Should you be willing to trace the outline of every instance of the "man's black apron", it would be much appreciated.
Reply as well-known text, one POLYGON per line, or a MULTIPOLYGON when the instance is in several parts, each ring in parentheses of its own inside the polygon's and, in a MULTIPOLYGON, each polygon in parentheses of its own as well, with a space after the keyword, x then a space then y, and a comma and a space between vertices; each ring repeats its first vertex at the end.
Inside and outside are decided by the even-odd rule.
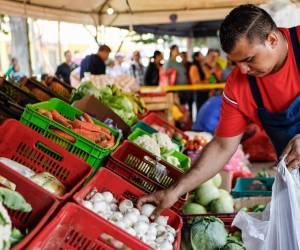
MULTIPOLYGON (((276 151, 278 158, 282 152, 289 142, 295 135, 300 134, 300 95, 296 98, 286 110, 277 113, 273 112, 269 112, 264 106, 262 98, 258 88, 256 78, 252 76, 248 76, 250 84, 251 91, 257 105, 257 113, 259 117, 263 127, 270 138, 276 151)), ((294 54, 299 72, 300 72, 300 44, 297 35, 296 27, 288 29, 290 34, 293 47, 294 54)))

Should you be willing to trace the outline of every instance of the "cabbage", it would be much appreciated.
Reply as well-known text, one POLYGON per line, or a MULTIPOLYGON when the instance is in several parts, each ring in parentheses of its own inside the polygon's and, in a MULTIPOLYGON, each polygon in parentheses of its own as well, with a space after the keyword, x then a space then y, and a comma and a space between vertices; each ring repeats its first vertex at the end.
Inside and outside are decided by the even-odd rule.
POLYGON ((228 240, 226 244, 222 249, 223 250, 246 250, 246 249, 243 244, 242 242, 233 240, 228 240))
POLYGON ((187 215, 196 214, 205 214, 207 212, 205 208, 206 207, 204 207, 197 203, 189 202, 185 204, 183 208, 183 214, 187 215))
POLYGON ((12 225, 11 221, 6 209, 4 207, 0 201, 0 249, 3 250, 10 249, 10 237, 11 233, 12 225))
POLYGON ((234 203, 232 197, 227 195, 226 195, 221 196, 217 199, 213 201, 212 202, 210 205, 210 209, 212 212, 219 213, 233 213, 234 211, 234 203))
POLYGON ((80 86, 74 93, 72 97, 72 102, 82 99, 85 96, 96 96, 94 97, 99 98, 99 91, 91 81, 85 81, 87 82, 82 82, 80 86))
POLYGON ((208 181, 195 190, 195 201, 204 206, 208 205, 210 202, 218 198, 219 198, 219 190, 213 185, 212 181, 208 181))
POLYGON ((195 218, 192 226, 190 232, 190 237, 192 248, 194 250, 214 250, 222 248, 226 243, 227 235, 227 231, 225 230, 224 223, 219 219, 215 217, 204 217, 200 216, 195 218))
POLYGON ((218 188, 221 186, 222 182, 222 178, 220 174, 219 173, 213 177, 212 180, 213 184, 218 188))
POLYGON ((138 138, 134 140, 134 143, 155 155, 159 157, 160 157, 160 148, 156 141, 148 135, 142 135, 144 136, 139 136, 138 138))

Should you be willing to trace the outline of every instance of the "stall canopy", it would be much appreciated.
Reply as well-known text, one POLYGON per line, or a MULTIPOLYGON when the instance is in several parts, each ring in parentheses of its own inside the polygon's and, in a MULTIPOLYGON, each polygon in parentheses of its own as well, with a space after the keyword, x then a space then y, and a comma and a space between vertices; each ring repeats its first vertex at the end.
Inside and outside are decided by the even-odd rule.
POLYGON ((266 0, 254 0, 250 1, 234 0, 164 0, 18 0, 0 0, 0 13, 11 15, 23 16, 43 19, 56 20, 86 24, 114 26, 126 26, 164 24, 185 22, 181 27, 182 32, 185 27, 188 28, 192 25, 196 25, 201 31, 201 24, 193 22, 220 20, 235 6, 240 4, 247 3, 261 4, 266 2, 266 0), (107 8, 112 8, 113 12, 111 15, 107 14, 107 8))

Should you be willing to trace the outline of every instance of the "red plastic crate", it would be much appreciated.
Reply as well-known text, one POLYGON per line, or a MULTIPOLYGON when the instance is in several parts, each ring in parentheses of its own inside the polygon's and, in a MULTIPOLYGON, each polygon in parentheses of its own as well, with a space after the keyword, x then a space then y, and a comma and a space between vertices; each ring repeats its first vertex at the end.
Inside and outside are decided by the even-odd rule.
POLYGON ((56 197, 59 201, 63 201, 72 196, 82 185, 92 172, 92 167, 83 161, 36 132, 16 120, 7 120, 0 128, 0 156, 8 158, 20 163, 31 169, 36 173, 47 172, 51 173, 54 176, 66 187, 66 193, 60 197, 56 197))
MULTIPOLYGON (((147 193, 152 193, 158 190, 165 189, 169 187, 179 179, 183 174, 182 172, 170 165, 162 161, 158 161, 158 163, 166 167, 168 174, 164 175, 159 174, 155 169, 155 164, 157 163, 157 159, 151 154, 139 147, 135 144, 128 141, 124 141, 122 145, 118 147, 116 151, 112 153, 106 167, 122 177, 131 183, 140 188, 147 193), (157 176, 161 177, 157 180, 157 176)), ((181 212, 182 207, 186 200, 186 196, 181 198, 176 202, 173 208, 177 212, 181 212)))
POLYGON ((145 247, 144 244, 138 240, 130 236, 125 232, 109 222, 78 205, 73 203, 68 203, 62 209, 58 215, 38 234, 28 247, 27 249, 34 250, 52 250, 56 249, 71 250, 111 250, 115 249, 110 243, 101 238, 102 233, 111 236, 133 250, 138 249, 150 249, 145 247))
POLYGON ((31 181, 25 177, 24 177, 8 167, 0 163, 0 175, 8 180, 12 182, 16 185, 16 191, 18 191, 32 207, 32 211, 29 213, 24 213, 19 211, 9 210, 8 211, 13 224, 15 226, 24 233, 28 230, 28 233, 22 241, 13 247, 14 250, 24 249, 24 248, 29 242, 41 229, 50 217, 54 212, 58 205, 58 203, 54 197, 48 192, 31 181))
MULTIPOLYGON (((88 184, 82 189, 74 195, 74 200, 80 205, 87 195, 95 188, 100 192, 106 191, 110 191, 114 196, 116 198, 120 201, 126 198, 132 200, 135 204, 137 198, 145 194, 145 193, 125 180, 120 177, 109 170, 102 167, 96 174, 88 184)), ((174 245, 174 249, 180 249, 181 232, 182 226, 182 221, 181 217, 171 210, 166 208, 161 214, 165 216, 169 216, 168 224, 172 226, 176 231, 176 237, 174 245)), ((153 249, 139 240, 139 244, 132 248, 134 249, 153 249)), ((129 237, 135 240, 137 239, 128 234, 129 237)), ((93 211, 87 210, 91 213, 96 215, 93 211)), ((124 230, 119 229, 120 233, 124 230)), ((109 222, 109 224, 114 225, 109 222)))
POLYGON ((156 114, 152 112, 145 117, 144 117, 142 121, 151 126, 156 125, 162 127, 166 130, 168 135, 171 137, 175 134, 174 133, 180 134, 183 138, 183 139, 188 140, 189 138, 184 132, 174 126, 170 124, 166 121, 164 120, 156 114))

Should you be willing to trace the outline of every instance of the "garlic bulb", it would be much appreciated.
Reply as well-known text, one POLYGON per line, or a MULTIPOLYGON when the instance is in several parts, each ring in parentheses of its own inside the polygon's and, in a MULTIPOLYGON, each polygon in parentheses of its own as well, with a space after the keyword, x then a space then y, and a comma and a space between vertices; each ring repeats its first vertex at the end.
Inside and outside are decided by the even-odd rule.
POLYGON ((153 212, 154 211, 156 207, 151 204, 144 204, 141 209, 141 214, 146 216, 149 217, 150 217, 153 212))
POLYGON ((120 220, 116 222, 116 226, 120 227, 122 229, 126 229, 126 226, 123 220, 120 220))
POLYGON ((111 219, 115 221, 118 221, 122 219, 123 218, 123 214, 121 212, 115 211, 117 212, 113 212, 111 219))
POLYGON ((103 198, 107 203, 111 203, 112 202, 114 198, 112 193, 107 191, 102 193, 103 198))
POLYGON ((103 201, 104 199, 102 194, 100 193, 96 193, 91 199, 92 202, 94 203, 99 201, 103 201))
POLYGON ((148 234, 156 236, 155 237, 156 239, 157 233, 156 225, 152 223, 149 225, 149 227, 147 233, 148 234))
POLYGON ((167 232, 171 233, 174 237, 176 234, 176 232, 174 228, 169 225, 166 225, 166 228, 167 232))
POLYGON ((111 211, 117 211, 118 209, 118 205, 115 203, 110 203, 109 206, 111 211))
POLYGON ((149 224, 149 218, 148 217, 144 215, 140 215, 138 218, 139 221, 143 221, 149 224))
POLYGON ((138 222, 134 224, 134 228, 137 233, 141 235, 144 235, 147 231, 149 227, 149 224, 145 222, 141 221, 138 221, 138 222))
POLYGON ((124 215, 129 209, 133 208, 133 204, 131 200, 126 199, 124 200, 122 202, 121 201, 119 205, 119 209, 124 215))
POLYGON ((136 236, 136 231, 131 227, 127 228, 126 229, 126 233, 127 231, 130 235, 135 236, 136 236))
POLYGON ((140 211, 138 209, 133 207, 134 208, 129 209, 129 212, 132 212, 136 214, 136 216, 140 216, 140 211))
POLYGON ((94 203, 94 207, 93 210, 97 213, 102 213, 106 212, 108 207, 107 203, 103 200, 99 201, 98 201, 94 203))
POLYGON ((155 221, 157 223, 160 225, 165 225, 163 226, 167 225, 167 224, 169 217, 167 216, 158 216, 155 221))
POLYGON ((158 224, 156 227, 157 231, 157 235, 160 236, 166 232, 166 227, 162 225, 158 224))
POLYGON ((138 222, 138 218, 139 218, 134 211, 130 212, 129 211, 126 215, 125 213, 124 219, 128 219, 130 223, 130 227, 131 226, 137 222, 138 222))
POLYGON ((173 250, 173 247, 171 243, 167 241, 162 242, 159 246, 158 249, 159 250, 173 250))
POLYGON ((83 206, 91 210, 93 209, 93 203, 90 201, 86 201, 85 199, 82 203, 83 206))

